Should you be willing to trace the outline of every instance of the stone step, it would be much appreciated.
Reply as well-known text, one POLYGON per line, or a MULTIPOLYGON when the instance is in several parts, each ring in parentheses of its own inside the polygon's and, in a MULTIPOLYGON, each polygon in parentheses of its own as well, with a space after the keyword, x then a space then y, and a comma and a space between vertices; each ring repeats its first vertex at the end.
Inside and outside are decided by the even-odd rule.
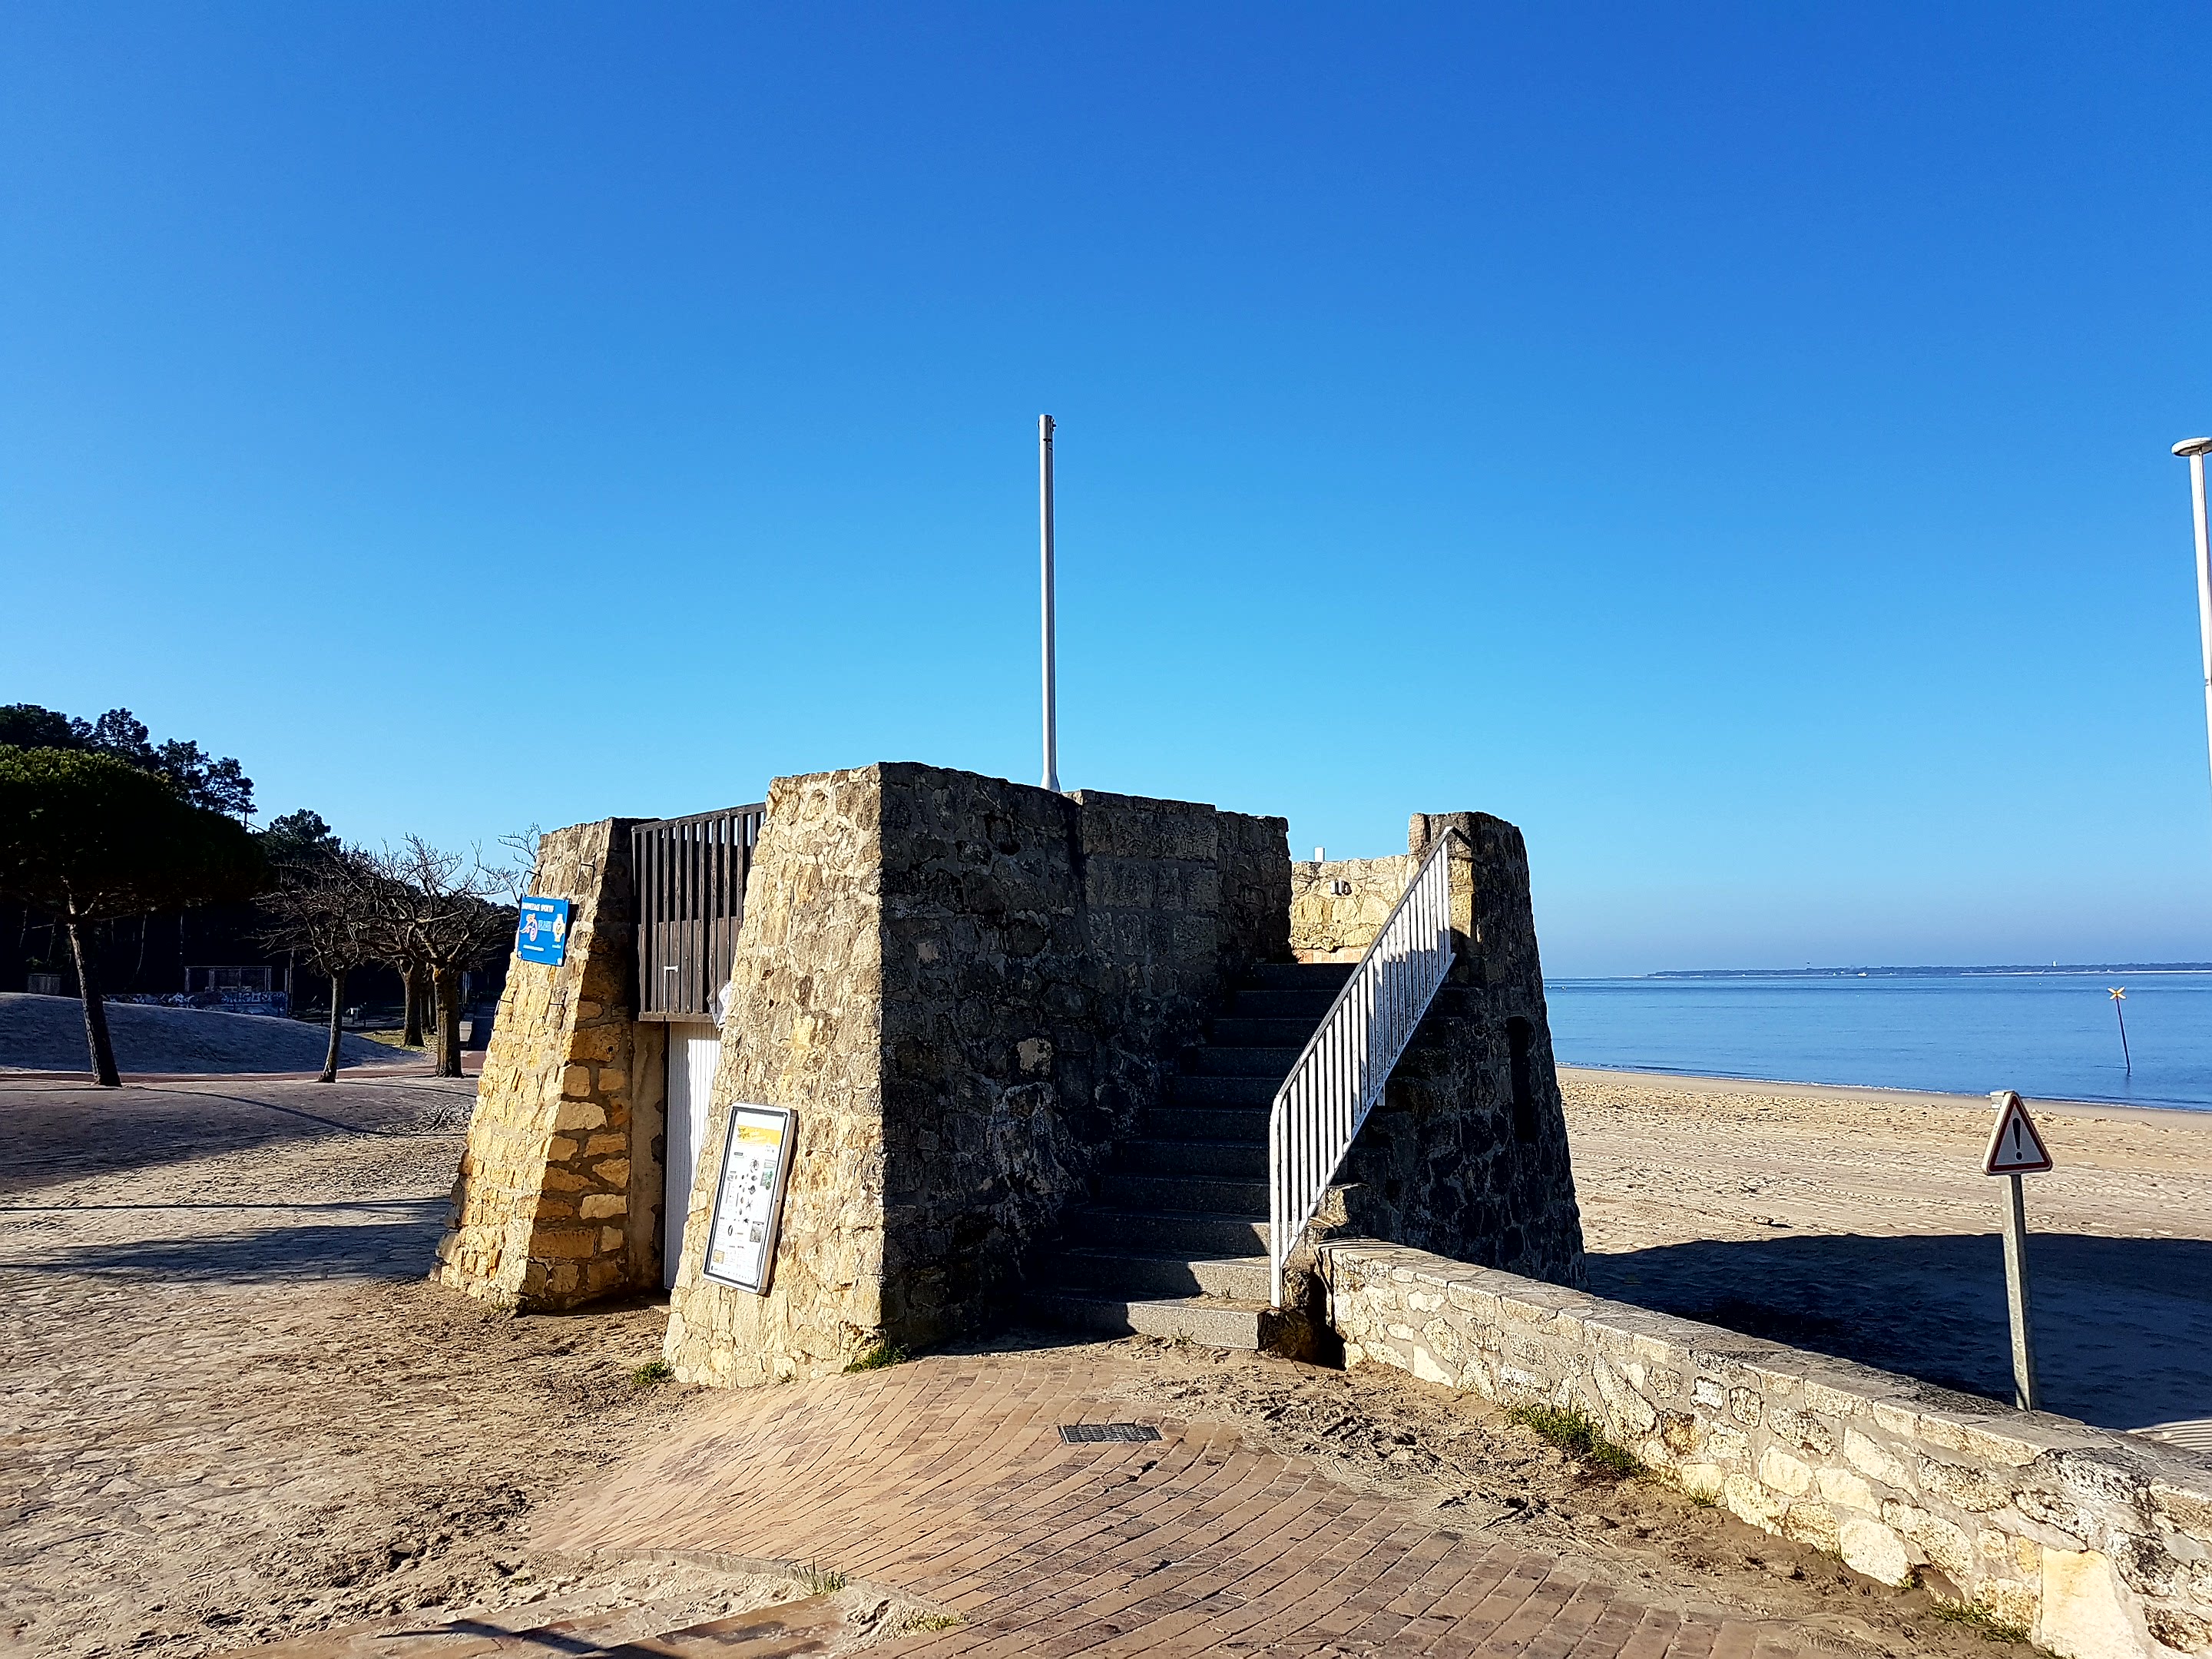
POLYGON ((1334 991, 1307 991, 1277 989, 1239 989, 1230 994, 1221 1017, 1235 1018, 1291 1018, 1303 1021, 1310 1031, 1327 1012, 1334 1000, 1334 991))
POLYGON ((1182 1338, 1218 1348, 1258 1350, 1274 1314, 1265 1303, 1197 1297, 1179 1298, 1133 1300, 1041 1290, 1025 1294, 1021 1300, 1024 1312, 1047 1324, 1116 1334, 1144 1334, 1172 1340, 1182 1338))
POLYGON ((1301 1052, 1297 1047, 1224 1047, 1209 1045, 1184 1049, 1182 1058, 1185 1073, 1205 1076, 1265 1077, 1278 1084, 1288 1075, 1301 1052))
POLYGON ((1218 1018, 1212 1021, 1208 1036, 1209 1046, 1291 1047, 1302 1049, 1316 1027, 1317 1020, 1301 1017, 1252 1018, 1239 1016, 1218 1018))
POLYGON ((1170 1076, 1166 1085, 1167 1103, 1174 1108, 1194 1107, 1270 1108, 1281 1079, 1260 1077, 1219 1077, 1181 1073, 1170 1076))
POLYGON ((1211 1176, 1170 1176, 1110 1171, 1098 1177, 1097 1195, 1103 1206, 1154 1212, 1240 1214, 1263 1218, 1268 1212, 1268 1195, 1265 1177, 1243 1180, 1211 1176))
POLYGON ((1267 1105, 1226 1107, 1168 1105, 1155 1106, 1146 1115, 1145 1126, 1148 1137, 1170 1140, 1223 1140, 1265 1145, 1270 1115, 1267 1105))
POLYGON ((1176 1255, 1189 1259, 1203 1257, 1235 1258, 1267 1250, 1269 1223, 1248 1214, 1119 1209, 1099 1206, 1086 1206, 1069 1212, 1065 1223, 1066 1249, 1100 1248, 1176 1255))
POLYGON ((1118 1148, 1114 1167, 1122 1172, 1139 1175, 1221 1176, 1241 1180, 1266 1179, 1268 1158, 1262 1123, 1262 1138, 1238 1139, 1194 1139, 1146 1137, 1125 1142, 1118 1148))
POLYGON ((1305 990, 1319 988, 1334 994, 1350 976, 1357 964, 1349 963, 1273 963, 1258 964, 1248 969, 1240 981, 1239 987, 1305 990))
POLYGON ((1269 1294, 1269 1263, 1266 1255, 1209 1258, 1123 1249, 1070 1249, 1046 1260, 1040 1278, 1046 1285, 1065 1291, 1099 1292, 1137 1299, 1200 1296, 1266 1302, 1269 1294))

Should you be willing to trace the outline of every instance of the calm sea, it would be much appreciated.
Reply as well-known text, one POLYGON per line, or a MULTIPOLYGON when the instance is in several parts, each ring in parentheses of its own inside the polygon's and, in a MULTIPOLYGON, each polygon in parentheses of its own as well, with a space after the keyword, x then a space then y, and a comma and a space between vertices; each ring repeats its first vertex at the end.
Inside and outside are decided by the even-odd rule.
POLYGON ((2096 976, 2060 973, 1973 976, 1577 980, 1546 982, 1555 1055, 1562 1064, 1785 1081, 1894 1087, 1974 1094, 2006 1087, 2035 1097, 2212 1109, 2212 973, 2096 976), (2132 1072, 2126 1069, 2108 986, 2122 984, 2132 1072))

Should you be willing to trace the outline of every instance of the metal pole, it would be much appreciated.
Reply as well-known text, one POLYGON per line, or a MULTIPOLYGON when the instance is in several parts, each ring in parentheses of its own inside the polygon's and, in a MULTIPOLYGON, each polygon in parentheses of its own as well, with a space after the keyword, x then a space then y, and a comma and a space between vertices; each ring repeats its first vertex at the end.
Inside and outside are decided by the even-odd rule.
MULTIPOLYGON (((1042 593, 1042 631, 1043 788, 1058 793, 1056 745, 1056 675, 1054 574, 1054 420, 1048 414, 1039 416, 1042 593)), ((2207 631, 2208 708, 2212 708, 2212 631, 2207 631)))
POLYGON ((2208 744, 2212 745, 2212 539, 2208 534, 2204 453, 2200 450, 2189 455, 2193 501, 2202 656, 2208 719, 2208 744))
POLYGON ((2026 1255, 2023 1176, 2014 1173, 2008 1177, 2008 1199, 2005 1218, 2004 1254, 2016 1404, 2021 1409, 2039 1410, 2039 1399, 2034 1366, 2029 1306, 2028 1272, 2026 1255))
POLYGON ((2208 753, 2212 753, 2212 536, 2208 536, 2204 453, 2212 445, 2212 437, 2186 440, 2173 446, 2173 453, 2189 459, 2192 492, 2203 678, 2206 699, 2208 753))

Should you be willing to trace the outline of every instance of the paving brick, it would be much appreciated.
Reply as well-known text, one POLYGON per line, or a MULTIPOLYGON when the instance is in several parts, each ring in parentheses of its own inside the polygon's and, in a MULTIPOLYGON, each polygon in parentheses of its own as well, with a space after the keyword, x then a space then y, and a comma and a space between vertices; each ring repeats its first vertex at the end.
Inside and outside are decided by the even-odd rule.
MULTIPOLYGON (((539 1517, 537 1542, 576 1552, 684 1549, 812 1559, 965 1613, 963 1627, 898 1637, 874 1651, 902 1659, 1107 1659, 1124 1655, 1331 1653, 1363 1648, 1412 1655, 1524 1655, 1534 1659, 1720 1659, 1723 1627, 1648 1605, 1631 1592, 1565 1571, 1549 1557, 1471 1540, 1410 1505, 1334 1485, 1305 1463, 1252 1448, 1224 1425, 1147 1419, 1113 1400, 1111 1363, 1006 1355, 937 1360, 722 1401, 592 1492, 574 1494, 539 1517), (1136 1417, 1162 1428, 1160 1443, 1063 1446, 1056 1424, 1136 1417)), ((1730 1626, 1724 1638, 1784 1656, 1806 1648, 1771 1626, 1730 1626)))

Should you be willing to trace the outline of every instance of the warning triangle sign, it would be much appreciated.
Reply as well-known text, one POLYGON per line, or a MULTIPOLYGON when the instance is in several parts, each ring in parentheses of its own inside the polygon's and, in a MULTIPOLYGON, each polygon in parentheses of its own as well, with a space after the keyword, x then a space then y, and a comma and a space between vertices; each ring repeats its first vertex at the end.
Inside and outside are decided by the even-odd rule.
POLYGON ((1999 1104, 1999 1114, 1984 1158, 1984 1174, 1994 1176, 2049 1171, 2053 1166, 2051 1157, 2016 1091, 1993 1091, 1992 1099, 1999 1104))

